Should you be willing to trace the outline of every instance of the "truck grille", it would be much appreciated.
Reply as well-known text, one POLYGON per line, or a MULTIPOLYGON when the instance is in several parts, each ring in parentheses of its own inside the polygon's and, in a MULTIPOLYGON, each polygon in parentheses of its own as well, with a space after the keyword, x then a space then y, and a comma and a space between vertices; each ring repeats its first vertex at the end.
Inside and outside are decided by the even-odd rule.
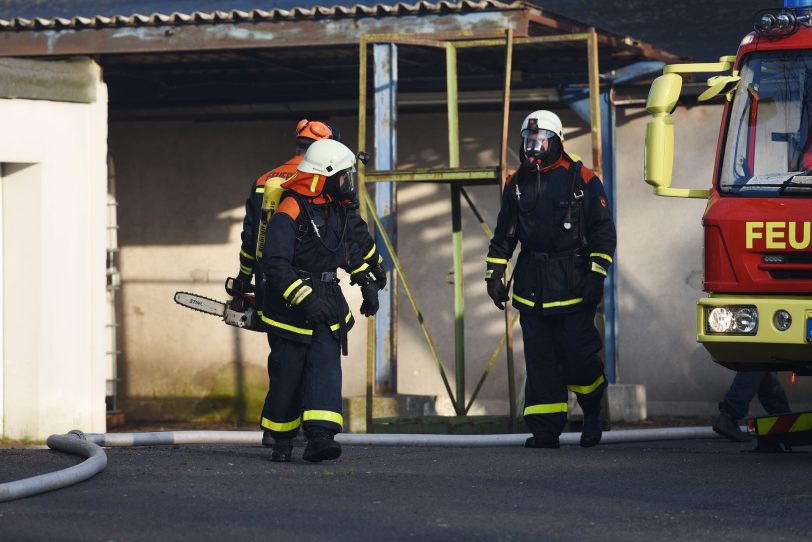
POLYGON ((797 280, 812 279, 812 253, 804 252, 800 253, 772 253, 766 254, 762 257, 762 261, 758 268, 768 272, 771 278, 779 280, 797 280))

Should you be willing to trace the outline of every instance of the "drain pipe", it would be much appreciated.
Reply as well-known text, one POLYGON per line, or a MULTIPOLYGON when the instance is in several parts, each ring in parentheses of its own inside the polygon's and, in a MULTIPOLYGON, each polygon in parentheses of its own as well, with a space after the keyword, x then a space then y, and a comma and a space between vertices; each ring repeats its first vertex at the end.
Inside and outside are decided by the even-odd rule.
MULTIPOLYGON (((62 470, 12 482, 0 484, 0 503, 22 498, 69 486, 88 479, 105 469, 108 458, 101 447, 121 447, 196 444, 231 444, 260 445, 262 437, 262 431, 192 431, 125 433, 93 433, 85 434, 76 429, 65 435, 52 435, 46 440, 50 449, 87 457, 83 463, 62 470)), ((338 442, 348 445, 373 446, 414 446, 475 447, 522 446, 528 434, 465 435, 400 434, 340 434, 335 437, 338 442)), ((682 427, 676 428, 616 430, 603 433, 602 444, 719 438, 710 427, 682 427)), ((561 444, 577 444, 581 433, 563 433, 560 438, 561 444)))

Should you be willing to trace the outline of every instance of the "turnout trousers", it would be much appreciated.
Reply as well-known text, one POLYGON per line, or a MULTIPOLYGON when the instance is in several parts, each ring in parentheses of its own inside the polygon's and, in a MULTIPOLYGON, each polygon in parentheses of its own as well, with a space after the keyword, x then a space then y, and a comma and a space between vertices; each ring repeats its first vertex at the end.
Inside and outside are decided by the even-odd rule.
POLYGON ((729 389, 719 406, 720 410, 724 410, 734 418, 739 419, 747 417, 751 400, 757 395, 761 404, 769 415, 788 413, 790 408, 786 392, 774 372, 768 371, 754 371, 750 372, 737 372, 729 389))
POLYGON ((301 426, 306 430, 312 427, 322 427, 334 433, 341 432, 343 424, 341 387, 342 379, 340 341, 323 325, 315 330, 311 344, 297 342, 269 333, 268 340, 271 350, 268 359, 269 388, 264 404, 260 425, 271 432, 275 438, 293 438, 301 426))
POLYGON ((595 309, 586 309, 566 314, 544 315, 522 312, 520 316, 523 338, 526 369, 526 381, 524 419, 532 434, 547 433, 560 434, 566 424, 568 405, 568 391, 573 391, 583 412, 594 412, 600 408, 600 401, 607 384, 599 354, 602 345, 599 333, 594 324, 595 309))

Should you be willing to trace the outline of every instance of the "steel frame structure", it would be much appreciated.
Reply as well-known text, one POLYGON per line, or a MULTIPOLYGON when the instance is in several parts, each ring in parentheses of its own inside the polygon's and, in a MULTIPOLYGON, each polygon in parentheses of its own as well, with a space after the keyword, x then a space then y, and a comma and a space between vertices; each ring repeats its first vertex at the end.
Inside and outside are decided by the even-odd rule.
MULTIPOLYGON (((359 45, 359 72, 358 149, 367 149, 367 117, 368 49, 369 44, 410 45, 444 49, 446 58, 446 82, 449 167, 444 169, 383 170, 368 172, 359 166, 360 213, 364 219, 371 217, 391 259, 397 277, 402 283, 438 369, 441 378, 457 415, 466 415, 503 348, 507 346, 507 364, 511 427, 515 430, 517 423, 513 352, 513 329, 519 313, 512 316, 509 306, 505 309, 505 332, 494 351, 467 405, 465 397, 464 305, 461 202, 464 198, 481 224, 486 235, 493 235, 464 189, 465 184, 499 184, 503 190, 507 179, 507 144, 513 50, 515 46, 561 42, 584 42, 587 50, 589 117, 591 132, 593 170, 600 176, 602 172, 601 116, 598 59, 598 35, 593 27, 588 32, 531 37, 513 37, 513 29, 507 28, 502 39, 471 39, 462 33, 441 39, 413 34, 368 34, 361 37, 359 45), (449 183, 451 187, 455 338, 455 360, 456 394, 452 391, 433 338, 426 324, 399 260, 393 243, 382 221, 384 217, 369 196, 366 183, 397 183, 401 182, 449 183), (459 48, 505 47, 505 65, 502 110, 500 164, 492 168, 461 168, 459 158, 457 55, 459 48)), ((377 336, 374 317, 368 320, 367 343, 366 431, 373 432, 373 396, 376 355, 375 342, 377 336)), ((376 99, 376 111, 382 102, 376 99)), ((376 93, 382 87, 376 83, 376 93)), ((397 309, 393 308, 392 315, 396 316, 397 309)), ((389 370, 397 370, 393 363, 389 370)))

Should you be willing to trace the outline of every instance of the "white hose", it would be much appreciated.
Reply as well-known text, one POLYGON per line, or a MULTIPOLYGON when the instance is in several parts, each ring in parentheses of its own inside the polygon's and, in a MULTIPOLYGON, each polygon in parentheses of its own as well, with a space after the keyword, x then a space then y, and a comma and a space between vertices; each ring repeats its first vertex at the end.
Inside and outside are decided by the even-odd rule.
MULTIPOLYGON (((259 431, 178 431, 173 432, 121 433, 89 434, 84 435, 89 440, 104 447, 198 444, 259 444, 263 433, 259 431)), ((517 446, 523 444, 530 434, 462 435, 409 434, 347 434, 343 433, 336 436, 338 442, 350 445, 395 446, 485 447, 494 446, 517 446)), ((683 427, 676 428, 617 430, 603 433, 602 443, 615 443, 707 438, 719 438, 710 427, 683 427)), ((561 444, 575 444, 579 442, 580 433, 563 433, 560 438, 561 444)))
MULTIPOLYGON (((0 484, 0 502, 13 500, 68 486, 86 480, 104 469, 107 464, 107 457, 102 447, 121 447, 193 444, 238 444, 257 445, 261 443, 262 431, 193 431, 85 434, 76 430, 64 435, 52 435, 47 440, 48 446, 55 450, 84 456, 89 458, 82 463, 63 470, 11 482, 0 484)), ((378 446, 492 447, 497 446, 522 446, 530 434, 466 435, 402 434, 340 434, 335 437, 341 443, 351 445, 378 446)), ((721 438, 708 427, 669 428, 618 430, 603 433, 601 444, 674 440, 721 438)), ((563 433, 560 438, 561 444, 577 444, 581 433, 563 433)))
POLYGON ((5 502, 22 498, 69 486, 88 479, 104 469, 107 464, 107 457, 103 449, 84 438, 81 432, 73 431, 65 435, 52 435, 47 440, 47 445, 52 449, 59 451, 82 456, 88 458, 81 463, 62 470, 7 483, 0 484, 0 502, 5 502))

